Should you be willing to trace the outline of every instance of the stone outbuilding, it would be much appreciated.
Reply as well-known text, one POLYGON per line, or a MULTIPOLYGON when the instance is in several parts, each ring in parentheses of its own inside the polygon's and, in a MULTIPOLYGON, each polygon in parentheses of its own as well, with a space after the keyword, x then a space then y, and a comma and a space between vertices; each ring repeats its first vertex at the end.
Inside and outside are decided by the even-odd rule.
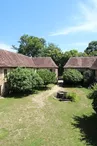
POLYGON ((95 74, 95 78, 97 81, 97 56, 92 56, 94 57, 71 57, 67 62, 64 67, 64 71, 66 69, 78 69, 83 71, 87 69, 93 70, 95 74))
POLYGON ((58 67, 52 59, 51 57, 36 57, 32 58, 32 59, 34 63, 38 70, 39 69, 48 69, 52 72, 55 72, 57 78, 58 76, 58 67))
POLYGON ((56 73, 56 76, 58 76, 58 68, 56 64, 54 62, 49 56, 49 58, 47 57, 32 58, 18 53, 14 53, 9 51, 3 50, 0 49, 0 94, 1 96, 4 95, 4 94, 7 89, 6 78, 5 78, 8 72, 12 71, 11 70, 16 68, 19 67, 27 68, 31 68, 36 70, 37 69, 42 69, 40 68, 47 69, 48 69, 56 73))

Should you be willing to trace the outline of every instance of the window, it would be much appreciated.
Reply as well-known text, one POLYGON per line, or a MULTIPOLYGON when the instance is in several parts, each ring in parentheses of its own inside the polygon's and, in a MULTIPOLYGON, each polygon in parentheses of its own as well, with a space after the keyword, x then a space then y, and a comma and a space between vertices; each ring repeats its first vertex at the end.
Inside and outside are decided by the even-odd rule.
POLYGON ((52 72, 52 69, 49 70, 52 72))
POLYGON ((7 73, 7 69, 4 69, 4 77, 6 77, 7 73))

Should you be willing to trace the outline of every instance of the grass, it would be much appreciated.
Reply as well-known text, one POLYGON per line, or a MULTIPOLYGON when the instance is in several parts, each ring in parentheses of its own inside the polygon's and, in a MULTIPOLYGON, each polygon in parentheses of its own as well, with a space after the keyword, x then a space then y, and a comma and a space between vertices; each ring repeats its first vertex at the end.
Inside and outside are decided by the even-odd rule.
POLYGON ((96 139, 93 134, 97 135, 96 132, 94 134, 93 131, 95 129, 92 129, 94 125, 96 125, 97 122, 93 122, 95 118, 94 112, 91 105, 91 100, 87 99, 86 95, 89 93, 89 90, 82 88, 65 88, 65 91, 69 91, 77 93, 80 98, 80 101, 76 103, 66 102, 60 102, 56 99, 52 97, 50 97, 46 100, 45 101, 45 105, 41 108, 38 107, 37 103, 34 103, 32 99, 34 98, 32 95, 22 98, 17 99, 13 98, 0 99, 0 146, 82 146, 91 145, 96 146, 95 143, 97 142, 96 139), (88 131, 90 127, 92 130, 88 131))

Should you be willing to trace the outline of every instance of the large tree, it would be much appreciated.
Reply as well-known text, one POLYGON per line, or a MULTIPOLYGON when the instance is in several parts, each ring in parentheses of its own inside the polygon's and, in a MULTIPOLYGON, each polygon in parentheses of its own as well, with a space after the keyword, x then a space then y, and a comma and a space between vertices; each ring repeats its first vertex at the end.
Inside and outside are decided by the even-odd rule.
POLYGON ((66 51, 64 54, 64 58, 66 63, 70 57, 75 57, 79 56, 79 54, 77 50, 73 49, 74 50, 66 51))
POLYGON ((59 68, 59 75, 62 74, 63 68, 63 61, 64 63, 63 58, 63 54, 60 48, 56 45, 52 43, 49 43, 46 48, 47 49, 44 49, 42 56, 49 57, 51 57, 58 66, 59 68))
POLYGON ((47 49, 44 49, 42 56, 49 57, 50 57, 55 61, 58 66, 59 62, 59 61, 62 55, 62 52, 60 48, 54 44, 53 43, 49 43, 46 48, 47 49))
POLYGON ((12 47, 18 51, 18 53, 24 54, 25 55, 34 57, 41 56, 41 52, 42 52, 46 45, 46 43, 45 39, 32 36, 27 35, 23 35, 22 37, 21 35, 19 42, 18 40, 19 46, 18 48, 14 46, 12 47))
POLYGON ((85 49, 85 53, 86 53, 91 56, 97 56, 97 41, 93 41, 89 43, 87 48, 85 49))
POLYGON ((84 53, 76 51, 78 50, 73 49, 74 50, 66 51, 64 54, 64 63, 66 63, 69 59, 71 57, 84 57, 88 55, 84 52, 84 53))

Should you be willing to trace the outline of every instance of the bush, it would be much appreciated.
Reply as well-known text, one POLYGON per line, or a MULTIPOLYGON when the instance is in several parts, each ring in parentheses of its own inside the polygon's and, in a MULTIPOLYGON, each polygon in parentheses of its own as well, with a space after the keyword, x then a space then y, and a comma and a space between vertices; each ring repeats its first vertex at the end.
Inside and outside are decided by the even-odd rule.
POLYGON ((39 69, 41 70, 37 70, 39 71, 37 72, 42 79, 44 83, 45 86, 52 83, 56 83, 57 81, 56 74, 46 69, 39 69))
POLYGON ((50 79, 52 84, 56 84, 57 82, 56 74, 54 72, 50 72, 50 79))
POLYGON ((90 94, 87 96, 91 99, 93 99, 92 106, 93 108, 96 112, 97 114, 97 82, 93 87, 92 85, 92 90, 90 94))
POLYGON ((75 102, 79 100, 79 98, 76 93, 72 92, 71 93, 67 93, 66 96, 66 98, 72 101, 73 102, 75 102))
POLYGON ((92 104, 92 106, 96 113, 97 113, 97 98, 94 98, 92 104))
POLYGON ((17 68, 15 69, 13 69, 7 76, 7 81, 9 88, 9 92, 24 92, 22 93, 29 92, 33 92, 34 89, 43 84, 43 82, 41 78, 40 78, 38 74, 36 74, 34 70, 31 69, 17 68))
POLYGON ((94 78, 94 72, 91 70, 87 70, 83 72, 83 85, 85 86, 89 86, 92 82, 93 84, 94 78))
POLYGON ((68 69, 64 71, 63 76, 64 83, 69 84, 73 84, 73 85, 81 83, 82 79, 83 81, 83 76, 78 70, 74 69, 68 69))
POLYGON ((38 89, 39 88, 42 86, 43 86, 44 83, 42 79, 39 75, 40 74, 33 72, 35 73, 31 72, 32 80, 32 88, 38 89))
POLYGON ((91 91, 88 96, 89 99, 93 99, 97 97, 97 83, 92 86, 91 87, 91 91))

